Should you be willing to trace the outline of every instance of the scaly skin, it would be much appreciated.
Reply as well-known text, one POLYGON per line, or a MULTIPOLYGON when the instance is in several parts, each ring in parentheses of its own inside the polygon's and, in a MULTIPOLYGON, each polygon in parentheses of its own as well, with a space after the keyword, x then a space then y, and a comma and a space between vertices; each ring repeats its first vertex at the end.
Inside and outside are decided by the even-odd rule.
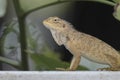
MULTIPOLYGON (((78 31, 74 29, 72 25, 68 22, 64 20, 57 17, 51 17, 43 21, 44 26, 50 30, 54 39, 58 45, 64 45, 66 48, 67 49, 73 54, 73 58, 70 66, 68 70, 76 70, 77 66, 78 67, 80 60, 81 56, 82 56, 88 59, 98 63, 105 64, 109 65, 111 67, 107 68, 102 68, 97 70, 104 70, 119 71, 120 69, 120 56, 118 52, 113 48, 109 45, 103 41, 97 38, 92 36, 78 31)), ((59 68, 59 69, 64 70, 64 69, 59 68)))

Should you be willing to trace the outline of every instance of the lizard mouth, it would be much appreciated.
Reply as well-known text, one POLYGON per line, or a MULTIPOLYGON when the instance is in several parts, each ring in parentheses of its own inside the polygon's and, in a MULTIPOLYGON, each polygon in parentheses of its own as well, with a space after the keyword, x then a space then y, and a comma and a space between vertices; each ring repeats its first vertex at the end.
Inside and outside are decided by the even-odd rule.
POLYGON ((54 29, 53 25, 54 26, 53 24, 52 26, 52 23, 46 20, 44 20, 43 23, 44 26, 49 29, 54 29))
POLYGON ((43 21, 43 25, 47 28, 49 28, 48 23, 47 25, 46 21, 43 21))
POLYGON ((45 21, 43 21, 43 25, 48 29, 50 30, 54 28, 50 27, 50 24, 45 21))

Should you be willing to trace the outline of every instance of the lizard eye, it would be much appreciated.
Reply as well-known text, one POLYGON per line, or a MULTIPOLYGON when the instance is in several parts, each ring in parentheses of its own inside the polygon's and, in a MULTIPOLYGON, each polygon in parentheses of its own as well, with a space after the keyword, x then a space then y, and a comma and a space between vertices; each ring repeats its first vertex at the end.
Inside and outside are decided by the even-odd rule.
POLYGON ((52 21, 57 22, 60 20, 57 18, 56 18, 52 21))

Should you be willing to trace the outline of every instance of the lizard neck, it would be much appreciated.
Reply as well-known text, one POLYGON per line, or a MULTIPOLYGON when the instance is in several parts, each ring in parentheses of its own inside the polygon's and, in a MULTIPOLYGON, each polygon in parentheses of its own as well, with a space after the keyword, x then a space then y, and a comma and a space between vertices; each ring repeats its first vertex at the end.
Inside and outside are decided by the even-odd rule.
POLYGON ((64 31, 65 33, 63 34, 67 35, 65 36, 70 38, 74 37, 75 34, 79 32, 75 29, 71 27, 69 28, 64 31))
POLYGON ((69 28, 64 29, 66 30, 60 31, 54 30, 50 30, 55 41, 58 45, 66 45, 66 43, 74 38, 74 34, 75 36, 78 31, 73 28, 69 27, 71 28, 67 27, 69 28))
POLYGON ((67 42, 65 34, 60 31, 52 30, 50 30, 55 41, 58 45, 63 45, 67 42))

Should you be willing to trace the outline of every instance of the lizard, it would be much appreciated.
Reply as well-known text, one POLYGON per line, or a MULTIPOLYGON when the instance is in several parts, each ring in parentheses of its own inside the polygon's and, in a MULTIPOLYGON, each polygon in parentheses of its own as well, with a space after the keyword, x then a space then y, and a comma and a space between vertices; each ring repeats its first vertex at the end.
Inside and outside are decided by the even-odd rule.
POLYGON ((111 46, 105 42, 93 36, 79 31, 75 29, 71 23, 65 20, 55 16, 54 17, 50 17, 44 20, 43 21, 43 25, 49 30, 50 30, 51 33, 55 41, 59 46, 64 45, 65 47, 73 56, 70 66, 68 69, 59 68, 57 69, 65 70, 69 70, 71 71, 76 70, 80 62, 81 56, 82 56, 94 62, 96 62, 102 64, 106 64, 110 66, 110 67, 96 69, 98 70, 115 71, 119 71, 120 69, 120 55, 118 51, 111 46))

